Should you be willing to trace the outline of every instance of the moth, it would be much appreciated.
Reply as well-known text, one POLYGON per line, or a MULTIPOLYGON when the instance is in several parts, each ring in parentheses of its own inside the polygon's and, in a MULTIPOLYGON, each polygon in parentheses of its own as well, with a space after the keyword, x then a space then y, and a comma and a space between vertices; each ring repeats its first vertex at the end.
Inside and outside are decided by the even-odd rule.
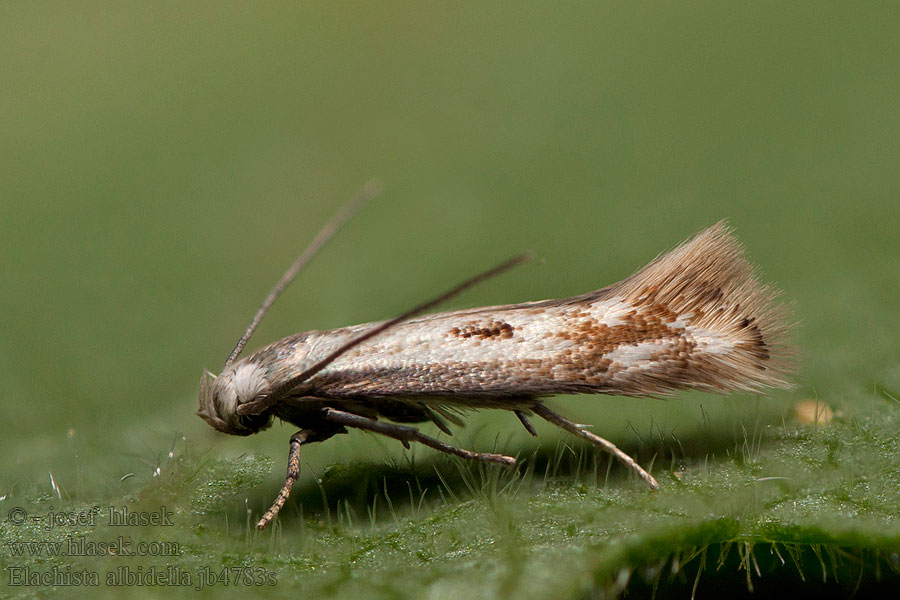
POLYGON ((570 298, 425 314, 429 309, 479 282, 526 260, 518 256, 389 321, 295 334, 265 346, 245 358, 237 358, 267 310, 303 266, 356 211, 379 192, 371 183, 327 225, 275 286, 226 361, 220 375, 205 374, 201 383, 198 415, 216 430, 233 435, 252 435, 270 426, 276 417, 299 428, 291 437, 285 482, 272 506, 256 523, 263 530, 281 510, 300 472, 299 448, 357 428, 397 439, 408 448, 411 441, 468 459, 514 466, 514 457, 461 449, 423 433, 409 423, 430 422, 451 436, 450 424, 462 425, 460 414, 473 409, 501 409, 513 413, 532 436, 537 434, 528 417, 537 416, 609 452, 654 490, 659 482, 628 455, 609 442, 547 407, 543 400, 551 395, 600 393, 636 397, 662 397, 684 388, 719 393, 789 387, 785 311, 774 289, 761 283, 725 222, 716 223, 616 284, 570 298))

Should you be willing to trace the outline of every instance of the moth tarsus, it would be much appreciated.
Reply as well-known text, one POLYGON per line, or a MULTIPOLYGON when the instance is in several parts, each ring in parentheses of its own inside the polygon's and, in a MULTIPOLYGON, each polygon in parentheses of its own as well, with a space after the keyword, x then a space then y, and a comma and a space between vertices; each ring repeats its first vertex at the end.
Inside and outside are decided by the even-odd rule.
POLYGON ((268 295, 216 378, 203 377, 198 414, 217 430, 234 435, 250 435, 268 427, 276 417, 300 428, 291 438, 286 481, 272 506, 256 525, 265 529, 284 505, 299 474, 300 446, 325 440, 348 429, 360 429, 394 438, 408 448, 411 441, 470 460, 515 465, 513 457, 460 449, 419 431, 409 423, 430 422, 450 436, 450 423, 462 425, 458 411, 487 408, 512 411, 530 435, 538 435, 528 417, 534 414, 615 456, 653 490, 660 486, 654 477, 613 444, 547 407, 541 398, 557 394, 602 393, 626 396, 667 396, 682 388, 714 392, 755 391, 788 386, 786 375, 790 365, 783 338, 786 331, 784 308, 774 302, 777 293, 760 283, 729 229, 720 221, 619 283, 576 297, 423 315, 426 311, 478 283, 522 263, 528 256, 513 258, 388 321, 293 335, 263 347, 244 359, 237 358, 267 310, 302 267, 359 208, 378 193, 371 183, 321 231, 268 295))
POLYGON ((309 430, 301 430, 291 436, 289 443, 289 456, 285 482, 272 505, 263 515, 257 523, 257 528, 263 530, 280 512, 289 496, 293 486, 300 474, 300 462, 299 455, 300 447, 308 442, 323 441, 342 431, 336 430, 328 432, 309 430))
POLYGON ((630 469, 653 490, 659 489, 659 483, 630 456, 609 441, 589 431, 584 427, 570 421, 561 415, 551 410, 542 404, 538 404, 533 407, 534 412, 549 422, 562 428, 576 436, 585 440, 609 453, 630 469))
POLYGON ((528 432, 528 433, 534 437, 538 436, 537 432, 525 413, 520 410, 515 410, 514 413, 520 421, 523 426, 528 432))

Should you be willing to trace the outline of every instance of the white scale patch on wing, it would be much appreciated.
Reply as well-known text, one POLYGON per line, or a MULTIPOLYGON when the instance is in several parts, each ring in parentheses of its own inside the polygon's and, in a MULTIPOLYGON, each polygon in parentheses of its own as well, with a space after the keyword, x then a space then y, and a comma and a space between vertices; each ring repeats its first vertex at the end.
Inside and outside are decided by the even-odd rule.
MULTIPOLYGON (((356 351, 352 351, 334 363, 334 368, 339 369, 352 362, 355 367, 380 369, 421 364, 449 363, 512 362, 528 359, 551 360, 558 354, 578 347, 579 342, 552 334, 572 330, 571 307, 558 306, 545 309, 538 317, 526 311, 500 309, 495 312, 480 312, 476 315, 466 313, 441 315, 436 318, 425 318, 403 324, 356 351), (507 323, 512 329, 512 337, 476 335, 466 338, 450 333, 454 328, 486 326, 495 322, 507 323)), ((617 298, 580 306, 578 310, 586 318, 611 327, 624 323, 622 316, 634 309, 617 298)))
POLYGON ((699 349, 706 354, 721 355, 725 355, 731 353, 735 347, 734 341, 724 337, 719 333, 702 329, 694 328, 689 328, 691 331, 691 335, 695 341, 699 349))
POLYGON ((634 311, 635 307, 619 298, 614 298, 590 304, 592 316, 602 323, 610 327, 626 324, 624 316, 634 311))
MULTIPOLYGON (((667 393, 680 387, 719 392, 784 386, 789 361, 785 357, 783 310, 773 302, 776 292, 760 284, 727 227, 720 223, 658 258, 627 279, 591 293, 567 299, 472 309, 429 315, 403 322, 343 353, 308 381, 304 392, 366 397, 436 392, 467 394, 481 391, 511 395, 519 393, 571 393, 587 390, 635 395, 667 393)), ((381 323, 370 323, 328 331, 309 332, 268 345, 250 359, 261 366, 274 389, 381 323)), ((258 388, 255 376, 247 375, 240 392, 251 396, 258 388)))
POLYGON ((655 362, 651 360, 657 354, 674 346, 670 340, 654 340, 633 345, 623 345, 606 354, 606 358, 612 361, 611 369, 615 371, 622 370, 626 371, 633 370, 647 370, 656 368, 655 362))

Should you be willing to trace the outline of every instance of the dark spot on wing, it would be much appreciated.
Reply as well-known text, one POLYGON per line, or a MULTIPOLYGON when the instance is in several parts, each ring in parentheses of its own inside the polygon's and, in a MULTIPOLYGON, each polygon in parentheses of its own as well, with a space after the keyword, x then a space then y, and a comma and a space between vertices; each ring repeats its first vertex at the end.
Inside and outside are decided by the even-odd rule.
POLYGON ((450 330, 449 335, 465 339, 473 338, 478 339, 508 339, 513 337, 514 328, 509 323, 498 321, 494 321, 486 324, 473 323, 462 327, 455 327, 450 330))

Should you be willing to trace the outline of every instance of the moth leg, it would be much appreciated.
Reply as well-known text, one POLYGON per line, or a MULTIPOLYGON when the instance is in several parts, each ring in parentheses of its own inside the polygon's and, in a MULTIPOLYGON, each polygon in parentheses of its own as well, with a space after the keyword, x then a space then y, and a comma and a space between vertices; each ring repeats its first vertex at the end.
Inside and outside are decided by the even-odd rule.
POLYGON ((533 437, 537 437, 537 432, 530 421, 527 417, 525 413, 520 410, 514 410, 515 414, 523 426, 533 437))
POLYGON ((622 451, 609 441, 586 430, 584 425, 576 424, 541 404, 536 404, 530 408, 535 413, 549 422, 562 428, 576 436, 586 440, 611 454, 628 467, 652 489, 655 490, 659 488, 658 482, 631 457, 622 451))
POLYGON ((256 525, 257 529, 262 530, 275 518, 282 508, 289 496, 293 486, 300 473, 299 451, 303 444, 322 441, 327 439, 338 433, 344 432, 340 429, 324 431, 309 429, 300 430, 291 436, 288 463, 285 481, 278 495, 272 505, 259 520, 256 525))
POLYGON ((436 412, 426 405, 423 404, 421 407, 423 411, 436 426, 443 432, 449 436, 454 435, 446 423, 436 412))
POLYGON ((244 403, 238 405, 235 410, 240 415, 257 415, 261 414, 271 407, 276 403, 274 398, 270 396, 264 396, 259 399, 244 403))
POLYGON ((513 457, 491 453, 480 453, 454 447, 441 441, 423 434, 413 427, 378 421, 351 413, 326 407, 323 411, 323 417, 328 420, 349 427, 367 430, 396 439, 407 445, 409 441, 417 442, 443 452, 472 460, 500 463, 509 466, 513 466, 517 463, 513 457))
POLYGON ((448 421, 460 427, 464 427, 465 425, 464 421, 458 416, 449 410, 445 407, 439 406, 434 406, 430 408, 448 421))

